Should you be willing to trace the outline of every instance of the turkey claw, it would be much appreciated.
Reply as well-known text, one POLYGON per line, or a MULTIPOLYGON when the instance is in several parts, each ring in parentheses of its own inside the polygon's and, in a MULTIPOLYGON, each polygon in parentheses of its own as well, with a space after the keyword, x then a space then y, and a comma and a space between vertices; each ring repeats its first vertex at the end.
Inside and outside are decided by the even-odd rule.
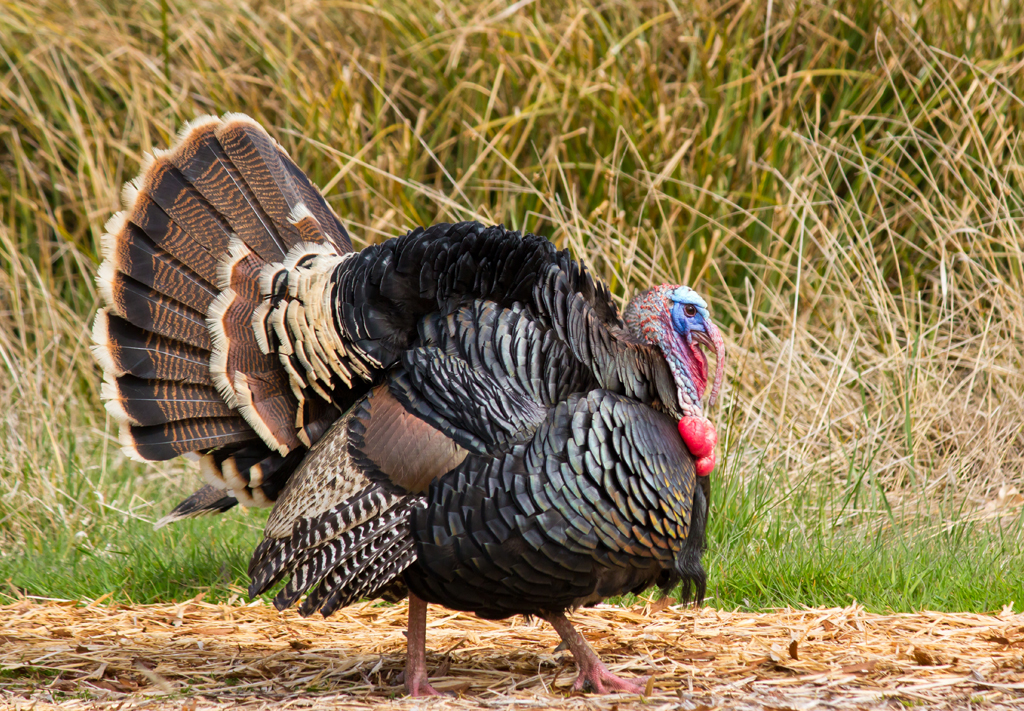
POLYGON ((424 679, 406 684, 406 690, 408 695, 412 697, 440 696, 445 695, 438 691, 424 678, 424 679))
POLYGON ((639 677, 634 680, 623 679, 610 672, 603 663, 599 663, 587 671, 581 670, 573 686, 573 691, 583 691, 590 690, 596 693, 603 694, 617 692, 636 694, 646 696, 646 685, 650 677, 639 677))

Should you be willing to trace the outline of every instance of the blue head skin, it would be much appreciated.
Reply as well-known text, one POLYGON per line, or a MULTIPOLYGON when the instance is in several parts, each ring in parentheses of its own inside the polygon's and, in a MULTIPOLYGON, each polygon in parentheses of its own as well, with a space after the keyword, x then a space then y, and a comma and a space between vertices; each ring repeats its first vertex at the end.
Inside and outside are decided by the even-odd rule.
POLYGON ((669 366, 676 384, 679 406, 685 417, 703 417, 701 401, 707 385, 708 365, 706 355, 700 346, 707 346, 716 353, 716 375, 707 404, 713 404, 721 387, 725 354, 724 343, 718 329, 711 320, 707 302, 688 286, 662 285, 637 295, 627 307, 623 318, 634 337, 659 347, 669 366))

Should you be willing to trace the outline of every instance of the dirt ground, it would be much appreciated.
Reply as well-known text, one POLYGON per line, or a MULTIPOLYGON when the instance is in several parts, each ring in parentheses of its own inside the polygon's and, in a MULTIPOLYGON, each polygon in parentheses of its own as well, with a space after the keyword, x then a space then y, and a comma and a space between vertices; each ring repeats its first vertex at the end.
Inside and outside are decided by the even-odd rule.
POLYGON ((0 608, 0 707, 16 709, 172 709, 369 708, 620 709, 635 706, 650 709, 773 709, 980 708, 1024 710, 1024 616, 1008 609, 996 615, 932 613, 875 615, 858 607, 744 613, 651 604, 633 610, 607 606, 580 611, 571 617, 613 671, 625 675, 655 674, 649 697, 570 694, 575 669, 568 652, 555 652, 558 636, 542 622, 518 618, 497 623, 432 607, 428 630, 428 657, 433 685, 454 695, 438 700, 403 699, 400 678, 404 657, 405 606, 355 605, 327 619, 302 619, 292 611, 281 613, 261 603, 246 605, 208 604, 199 599, 175 605, 123 606, 26 599, 0 608))

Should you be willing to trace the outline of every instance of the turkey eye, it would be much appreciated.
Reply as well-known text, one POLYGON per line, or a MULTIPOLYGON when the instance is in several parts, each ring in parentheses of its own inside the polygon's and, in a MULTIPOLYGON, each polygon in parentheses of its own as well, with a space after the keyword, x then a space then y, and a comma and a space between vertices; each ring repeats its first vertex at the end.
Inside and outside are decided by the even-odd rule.
POLYGON ((683 310, 685 315, 692 318, 698 313, 696 307, 690 304, 685 305, 683 310))

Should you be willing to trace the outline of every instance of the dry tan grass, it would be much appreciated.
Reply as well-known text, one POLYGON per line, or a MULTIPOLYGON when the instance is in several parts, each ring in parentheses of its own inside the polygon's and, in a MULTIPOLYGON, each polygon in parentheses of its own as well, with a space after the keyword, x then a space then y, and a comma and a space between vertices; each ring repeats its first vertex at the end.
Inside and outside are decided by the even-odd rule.
MULTIPOLYGON (((38 422, 57 430, 52 414, 69 402, 68 380, 51 383, 53 372, 90 372, 81 349, 90 302, 95 239, 145 150, 165 146, 183 121, 201 111, 245 110, 264 122, 324 187, 359 241, 369 243, 430 221, 460 219, 509 222, 545 232, 594 264, 622 295, 654 281, 689 281, 711 296, 729 331, 733 364, 721 419, 735 472, 778 471, 790 484, 808 476, 832 485, 870 461, 871 474, 899 498, 955 490, 980 507, 1005 484, 1023 489, 1024 336, 1019 127, 1001 116, 1018 110, 1019 60, 956 60, 917 37, 899 7, 865 40, 868 59, 855 66, 823 37, 844 20, 814 5, 812 27, 787 3, 775 4, 770 37, 753 34, 767 9, 644 4, 601 11, 569 5, 542 14, 444 2, 437 10, 294 2, 283 9, 211 3, 198 13, 171 3, 167 14, 171 82, 165 81, 160 8, 140 14, 109 12, 92 2, 74 6, 74 22, 61 22, 64 4, 8 4, 0 17, 8 45, 0 98, 8 104, 4 162, 20 195, 0 221, 5 303, 3 344, 10 375, 2 397, 8 414, 45 403, 30 421, 8 420, 9 469, 36 468, 38 453, 22 453, 38 422), (748 52, 763 41, 782 45, 794 31, 798 40, 822 46, 798 78, 748 52), (819 132, 822 92, 837 88, 811 79, 831 72, 857 84, 850 97, 836 101, 827 134, 819 132), (772 110, 767 117, 738 115, 763 101, 772 110), (519 39, 497 56, 487 51, 509 35, 519 39), (693 50, 703 63, 697 76, 684 58, 693 50), (725 39, 693 44, 712 30, 725 39), (596 37, 603 21, 611 39, 596 37), (733 84, 714 71, 734 72, 733 84)), ((39 467, 60 474, 60 460, 39 467)))
POLYGON ((80 2, 16 0, 0 4, 0 187, 0 545, 15 552, 65 531, 102 549, 111 527, 131 518, 154 520, 174 503, 162 497, 188 468, 177 463, 142 468, 120 457, 97 399, 98 376, 85 350, 98 237, 125 180, 134 176, 144 151, 167 146, 180 124, 202 112, 246 111, 265 124, 322 187, 361 245, 437 220, 480 219, 543 232, 589 261, 621 298, 656 281, 689 282, 711 298, 732 352, 723 405, 713 412, 724 438, 719 482, 741 488, 756 479, 771 494, 757 516, 805 525, 790 505, 801 496, 833 523, 862 536, 924 512, 930 536, 967 519, 1020 516, 1024 499, 1024 249, 1021 235, 1024 93, 1020 4, 843 0, 837 3, 618 1, 604 3, 344 2, 80 2))
MULTIPOLYGON (((567 695, 575 673, 569 653, 553 653, 558 636, 541 621, 490 621, 433 607, 428 624, 428 661, 434 685, 459 697, 427 705, 436 708, 611 708, 638 705, 648 708, 809 708, 825 700, 828 708, 888 708, 893 702, 937 708, 965 708, 970 702, 989 708, 1021 708, 1024 701, 1024 616, 1007 610, 997 615, 933 613, 874 615, 855 605, 845 608, 792 610, 753 614, 650 604, 634 609, 606 606, 575 613, 573 619, 613 671, 627 675, 654 674, 651 697, 567 695)), ((278 708, 300 706, 362 709, 387 704, 402 692, 398 678, 404 662, 405 605, 381 607, 368 603, 345 608, 328 621, 299 618, 292 610, 282 614, 261 603, 239 606, 192 601, 175 605, 113 606, 23 601, 0 608, 0 668, 0 705, 16 708, 278 708)), ((394 705, 414 708, 424 702, 407 700, 394 705)))

